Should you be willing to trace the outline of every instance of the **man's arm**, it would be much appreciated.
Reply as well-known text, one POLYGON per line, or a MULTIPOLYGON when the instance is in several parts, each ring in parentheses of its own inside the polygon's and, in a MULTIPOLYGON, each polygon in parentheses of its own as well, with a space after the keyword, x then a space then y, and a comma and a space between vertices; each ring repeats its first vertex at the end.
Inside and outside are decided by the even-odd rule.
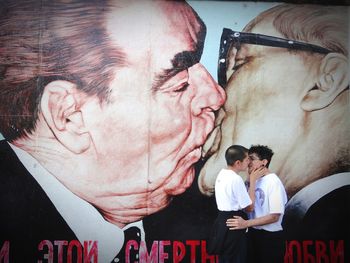
POLYGON ((249 228, 247 227, 259 226, 277 222, 281 214, 277 213, 272 213, 274 214, 269 214, 265 216, 260 217, 253 219, 245 220, 242 218, 238 216, 234 216, 234 217, 227 220, 226 223, 230 230, 235 230, 249 228))

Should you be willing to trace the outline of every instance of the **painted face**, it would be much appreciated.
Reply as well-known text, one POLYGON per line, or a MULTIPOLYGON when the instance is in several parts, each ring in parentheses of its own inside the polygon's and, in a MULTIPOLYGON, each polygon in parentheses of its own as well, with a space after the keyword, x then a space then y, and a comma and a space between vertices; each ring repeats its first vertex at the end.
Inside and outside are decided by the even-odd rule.
MULTIPOLYGON (((204 41, 203 28, 190 7, 184 3, 136 1, 137 4, 131 4, 119 11, 111 12, 107 18, 107 29, 114 44, 126 54, 127 66, 115 70, 115 77, 110 86, 110 101, 102 104, 95 100, 85 106, 85 123, 90 128, 97 158, 95 169, 99 171, 92 178, 98 185, 98 194, 106 194, 106 198, 99 207, 108 211, 113 205, 113 199, 107 197, 119 195, 118 203, 125 199, 124 206, 139 214, 135 217, 155 212, 168 204, 170 196, 180 194, 191 185, 194 177, 193 164, 201 157, 201 147, 213 127, 214 113, 223 103, 225 99, 224 91, 216 83, 199 61, 202 50, 200 43, 204 41)), ((134 215, 128 215, 130 220, 134 220, 134 215)))
MULTIPOLYGON (((209 158, 201 172, 199 180, 199 185, 203 193, 211 194, 217 173, 224 162, 225 149, 233 144, 239 144, 249 148, 252 144, 260 144, 267 145, 276 151, 270 167, 276 172, 287 176, 287 172, 295 168, 295 156, 291 156, 291 149, 295 148, 304 130, 305 122, 305 112, 301 109, 300 104, 306 86, 313 87, 316 79, 316 73, 310 70, 311 66, 306 63, 304 58, 297 52, 291 52, 286 49, 248 44, 243 44, 237 53, 230 53, 234 58, 234 67, 227 70, 233 73, 229 76, 226 89, 227 99, 223 108, 225 114, 220 128, 219 135, 214 143, 215 153, 209 158)), ((273 27, 271 22, 259 22, 250 32, 279 37, 283 37, 273 27)))

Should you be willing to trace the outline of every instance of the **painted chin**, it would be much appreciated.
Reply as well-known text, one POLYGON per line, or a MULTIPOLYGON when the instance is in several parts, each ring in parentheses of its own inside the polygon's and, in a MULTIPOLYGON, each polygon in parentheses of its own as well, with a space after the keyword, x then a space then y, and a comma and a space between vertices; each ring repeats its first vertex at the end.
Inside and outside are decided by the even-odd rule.
POLYGON ((178 195, 186 191, 186 189, 190 187, 194 179, 195 175, 195 170, 193 164, 198 161, 201 155, 201 147, 195 149, 182 158, 178 163, 175 169, 165 184, 164 191, 169 195, 178 195))
POLYGON ((183 177, 183 179, 177 186, 173 185, 172 187, 167 190, 167 194, 174 196, 177 195, 184 193, 191 185, 194 179, 194 173, 195 175, 194 168, 192 167, 190 168, 189 168, 183 177))

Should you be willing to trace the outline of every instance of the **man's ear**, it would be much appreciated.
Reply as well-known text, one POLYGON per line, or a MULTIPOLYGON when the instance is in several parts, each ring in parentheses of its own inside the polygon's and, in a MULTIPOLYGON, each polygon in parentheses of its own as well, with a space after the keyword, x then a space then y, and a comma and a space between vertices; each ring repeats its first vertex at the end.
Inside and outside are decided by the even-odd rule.
POLYGON ((306 111, 313 111, 321 109, 326 107, 332 103, 339 94, 349 86, 349 76, 348 59, 344 55, 337 53, 329 53, 322 59, 319 70, 317 83, 315 85, 311 90, 309 90, 302 100, 301 105, 302 109, 306 111))
POLYGON ((78 154, 83 152, 89 148, 91 142, 89 133, 86 131, 82 114, 79 108, 79 102, 83 96, 82 92, 76 89, 74 84, 68 81, 57 80, 51 82, 45 86, 40 103, 41 111, 48 126, 58 141, 69 150, 78 154))
POLYGON ((263 166, 266 166, 268 162, 268 160, 266 159, 264 159, 262 160, 263 166))
POLYGON ((232 166, 240 167, 239 166, 241 165, 241 161, 237 160, 236 160, 232 166))

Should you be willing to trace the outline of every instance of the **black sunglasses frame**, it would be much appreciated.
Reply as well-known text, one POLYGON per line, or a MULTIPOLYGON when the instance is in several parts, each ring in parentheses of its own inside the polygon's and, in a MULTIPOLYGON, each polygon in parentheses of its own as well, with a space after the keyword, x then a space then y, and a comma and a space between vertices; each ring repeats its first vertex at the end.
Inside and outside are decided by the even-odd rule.
POLYGON ((221 36, 219 53, 218 64, 218 82, 220 86, 225 87, 227 82, 226 72, 227 68, 227 55, 232 43, 241 44, 250 44, 267 46, 274 47, 284 48, 296 50, 307 51, 316 53, 327 54, 333 51, 322 47, 307 43, 281 38, 266 35, 251 33, 234 31, 230 29, 224 28, 221 36))

